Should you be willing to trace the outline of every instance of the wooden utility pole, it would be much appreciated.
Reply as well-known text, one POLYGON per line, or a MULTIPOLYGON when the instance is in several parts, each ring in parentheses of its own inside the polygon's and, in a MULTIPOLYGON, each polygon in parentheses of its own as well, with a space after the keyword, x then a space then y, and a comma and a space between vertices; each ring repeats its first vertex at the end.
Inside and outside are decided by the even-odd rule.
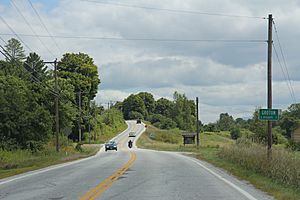
POLYGON ((91 133, 90 130, 91 132, 90 128, 91 130, 90 123, 90 114, 91 116, 90 109, 90 100, 88 100, 88 129, 89 137, 88 135, 89 139, 89 145, 91 142, 91 133))
POLYGON ((59 107, 58 103, 59 99, 58 84, 57 77, 57 60, 56 58, 54 62, 55 80, 55 90, 57 93, 55 97, 55 102, 56 118, 55 116, 56 120, 56 151, 59 152, 59 107))
MULTIPOLYGON (((268 77, 267 83, 267 87, 268 93, 267 91, 268 97, 267 98, 268 109, 272 109, 272 46, 273 42, 272 37, 272 29, 273 21, 272 14, 269 14, 268 21, 268 51, 267 70, 267 79, 268 77)), ((272 121, 269 120, 267 123, 267 130, 268 140, 267 155, 269 159, 271 158, 272 154, 272 121)))
POLYGON ((80 144, 81 140, 81 89, 78 93, 78 106, 79 110, 78 123, 78 134, 79 132, 78 138, 79 136, 78 140, 80 144))
POLYGON ((200 132, 199 129, 199 100, 197 96, 196 99, 196 121, 197 133, 196 138, 197 142, 197 146, 201 145, 200 144, 199 133, 200 132))
POLYGON ((59 93, 58 88, 57 71, 57 59, 53 60, 55 61, 47 62, 42 62, 45 64, 54 64, 54 72, 55 88, 55 119, 56 127, 55 125, 56 135, 55 133, 56 139, 56 151, 59 152, 59 93))

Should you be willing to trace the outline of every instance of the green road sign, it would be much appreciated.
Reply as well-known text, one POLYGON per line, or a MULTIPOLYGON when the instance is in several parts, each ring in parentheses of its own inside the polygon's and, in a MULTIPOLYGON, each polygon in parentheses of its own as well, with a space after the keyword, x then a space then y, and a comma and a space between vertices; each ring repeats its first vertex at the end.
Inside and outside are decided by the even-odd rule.
POLYGON ((275 121, 279 120, 279 109, 260 109, 259 112, 259 120, 264 120, 275 121))

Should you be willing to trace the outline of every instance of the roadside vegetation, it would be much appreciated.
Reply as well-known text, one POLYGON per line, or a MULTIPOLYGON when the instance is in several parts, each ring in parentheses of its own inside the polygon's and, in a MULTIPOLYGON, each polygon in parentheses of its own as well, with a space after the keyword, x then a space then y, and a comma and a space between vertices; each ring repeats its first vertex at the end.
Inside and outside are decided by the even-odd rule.
POLYGON ((84 145, 80 147, 80 150, 76 149, 74 145, 66 146, 62 148, 60 152, 56 152, 55 147, 52 145, 48 147, 45 147, 43 151, 33 152, 29 150, 22 150, 22 149, 11 151, 0 151, 0 179, 22 173, 42 168, 52 165, 66 162, 76 160, 82 158, 88 157, 94 155, 99 150, 100 146, 88 145, 84 145))
POLYGON ((116 109, 104 109, 104 107, 96 104, 93 100, 96 95, 100 81, 98 73, 98 68, 94 63, 93 58, 86 54, 82 53, 65 53, 58 62, 57 73, 58 90, 55 90, 55 82, 54 71, 46 66, 41 58, 37 53, 33 52, 26 55, 21 43, 12 37, 1 50, 4 55, 5 59, 0 61, 0 178, 5 177, 55 164, 88 156, 95 154, 101 145, 88 145, 84 143, 103 143, 125 129, 126 124, 123 118, 123 113, 116 109), (60 152, 55 152, 55 97, 59 94, 59 125, 60 131, 59 142, 60 152), (79 129, 81 129, 81 138, 79 138, 79 129), (79 106, 81 111, 79 116, 79 106))
MULTIPOLYGON (((207 161, 216 166, 224 169, 236 176, 248 181, 256 187, 266 192, 280 200, 295 200, 299 199, 300 193, 299 177, 300 175, 299 167, 300 157, 300 152, 290 150, 281 145, 275 145, 273 151, 273 160, 269 164, 266 155, 266 147, 262 144, 255 143, 245 137, 240 138, 237 140, 231 139, 230 131, 210 132, 201 132, 200 137, 201 144, 199 149, 194 145, 183 145, 183 141, 181 133, 178 129, 172 130, 162 130, 148 124, 147 129, 137 142, 138 147, 142 148, 169 151, 188 152, 194 153, 189 155, 207 161)), ((244 135, 249 135, 248 131, 243 130, 244 135)))

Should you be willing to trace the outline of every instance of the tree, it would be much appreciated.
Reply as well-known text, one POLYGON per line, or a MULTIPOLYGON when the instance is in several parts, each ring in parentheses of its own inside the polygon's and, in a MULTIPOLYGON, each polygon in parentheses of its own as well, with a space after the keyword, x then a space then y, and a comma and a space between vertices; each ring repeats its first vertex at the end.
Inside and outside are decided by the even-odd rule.
POLYGON ((11 38, 5 46, 5 48, 9 58, 14 59, 12 60, 20 62, 23 61, 25 58, 25 50, 24 50, 22 45, 21 44, 17 39, 13 38, 11 38))
POLYGON ((129 113, 134 111, 139 113, 143 116, 145 116, 146 112, 146 108, 143 101, 140 96, 132 94, 130 96, 126 98, 123 102, 123 110, 124 118, 127 119, 131 119, 129 113))
POLYGON ((291 104, 286 111, 283 111, 280 119, 278 124, 279 124, 281 128, 285 130, 285 135, 290 138, 293 130, 300 126, 300 104, 291 104))
POLYGON ((167 117, 171 117, 171 113, 173 108, 173 102, 169 100, 164 98, 161 98, 156 101, 155 106, 154 113, 159 114, 160 114, 167 117))
POLYGON ((195 129, 196 118, 195 117, 195 108, 194 101, 188 100, 185 94, 181 94, 177 92, 175 92, 173 96, 174 98, 174 105, 172 111, 172 119, 177 123, 178 127, 179 128, 183 130, 194 131, 195 129))
POLYGON ((0 76, 0 141, 8 141, 9 146, 5 146, 5 142, 0 144, 0 148, 5 149, 11 149, 11 145, 17 148, 29 148, 33 150, 41 148, 43 144, 47 141, 49 136, 51 132, 52 124, 50 112, 37 102, 35 97, 31 91, 29 83, 16 77, 12 76, 0 76))
POLYGON ((39 55, 34 52, 32 54, 31 52, 24 63, 24 68, 26 68, 31 74, 31 80, 34 81, 37 79, 40 81, 45 81, 48 77, 47 67, 45 65, 41 59, 39 55), (34 77, 36 78, 33 78, 34 77))
POLYGON ((86 54, 82 53, 74 54, 76 53, 66 53, 61 60, 58 65, 59 76, 63 78, 69 79, 72 80, 72 84, 75 88, 76 93, 77 92, 81 91, 82 93, 83 91, 82 96, 86 96, 89 100, 92 100, 96 95, 100 81, 98 74, 97 66, 94 63, 93 59, 86 54))
POLYGON ((237 139, 241 136, 240 129, 238 127, 234 127, 230 132, 231 138, 235 140, 237 139))
POLYGON ((251 119, 249 130, 253 132, 254 133, 254 137, 260 142, 266 142, 267 140, 267 132, 266 134, 267 128, 267 122, 265 121, 259 120, 259 109, 256 109, 254 113, 253 114, 252 121, 251 119))
POLYGON ((227 113, 221 113, 219 119, 217 123, 218 126, 221 131, 228 131, 232 129, 234 125, 234 120, 232 116, 231 116, 227 113))
POLYGON ((219 131, 218 127, 216 123, 210 123, 206 125, 205 124, 203 128, 204 130, 205 131, 211 132, 215 132, 219 131))
POLYGON ((152 114, 154 110, 155 106, 155 102, 154 98, 152 94, 147 92, 141 92, 137 94, 143 101, 147 111, 147 114, 152 114))

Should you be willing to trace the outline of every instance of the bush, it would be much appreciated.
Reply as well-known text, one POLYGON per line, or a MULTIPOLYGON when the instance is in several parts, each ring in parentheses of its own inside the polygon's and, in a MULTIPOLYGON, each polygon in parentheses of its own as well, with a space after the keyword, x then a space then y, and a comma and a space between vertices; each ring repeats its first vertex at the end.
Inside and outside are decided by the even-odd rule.
POLYGON ((241 128, 241 137, 242 137, 252 140, 255 138, 255 134, 251 131, 247 129, 243 128, 242 130, 241 128))
POLYGON ((239 128, 235 127, 234 129, 233 127, 233 131, 232 129, 230 133, 232 139, 236 140, 237 139, 241 136, 241 134, 239 128))
POLYGON ((35 141, 27 141, 26 144, 26 149, 33 151, 31 152, 36 152, 43 149, 44 148, 44 144, 43 142, 35 141))
POLYGON ((288 149, 292 150, 293 151, 300 151, 300 142, 296 142, 292 140, 290 140, 286 145, 288 149))
POLYGON ((273 143, 276 144, 288 144, 288 139, 283 136, 283 132, 284 132, 281 128, 277 126, 278 127, 276 127, 272 129, 273 143))
POLYGON ((12 138, 8 138, 4 136, 5 137, 1 138, 0 143, 0 150, 5 150, 10 151, 18 149, 20 147, 18 147, 16 139, 12 138))
POLYGON ((75 147, 76 151, 82 152, 83 151, 82 147, 82 143, 77 143, 77 145, 75 147))

